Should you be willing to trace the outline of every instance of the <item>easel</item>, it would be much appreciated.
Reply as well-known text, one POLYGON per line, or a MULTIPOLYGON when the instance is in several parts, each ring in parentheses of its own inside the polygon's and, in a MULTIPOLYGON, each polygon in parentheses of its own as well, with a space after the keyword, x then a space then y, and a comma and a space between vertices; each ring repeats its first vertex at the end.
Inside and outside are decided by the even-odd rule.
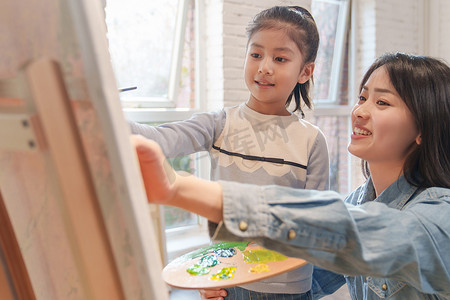
POLYGON ((27 299, 33 300, 36 299, 20 250, 20 248, 15 236, 13 228, 3 200, 0 193, 0 261, 5 263, 0 264, 0 296, 2 300, 27 299))
MULTIPOLYGON (((74 260, 66 263, 77 269, 78 278, 86 299, 125 299, 118 272, 93 184, 88 164, 69 99, 57 63, 47 60, 39 60, 26 66, 16 81, 10 82, 9 86, 16 85, 22 92, 28 89, 28 98, 23 102, 16 98, 4 98, 3 102, 8 101, 11 105, 2 105, 0 123, 1 148, 27 157, 29 151, 46 166, 47 173, 52 170, 53 174, 48 176, 53 179, 49 187, 56 196, 56 208, 62 217, 61 230, 51 230, 48 234, 60 234, 67 237, 68 247, 72 253, 68 253, 65 259, 61 252, 45 258, 59 260, 63 259, 74 260)), ((13 280, 14 293, 25 290, 26 294, 22 299, 33 299, 33 290, 29 284, 25 288, 19 284, 28 277, 23 268, 16 272, 10 266, 10 270, 18 279, 13 280)), ((2 235, 2 246, 17 244, 12 233, 13 225, 7 221, 8 205, 2 198, 2 220, 7 223, 4 229, 9 228, 8 232, 2 235)), ((9 266, 22 257, 16 246, 5 258, 9 266)), ((34 180, 33 172, 21 176, 22 182, 15 181, 16 187, 29 180, 34 180)), ((6 186, 1 181, 0 190, 10 192, 11 186, 6 186)), ((28 192, 29 201, 40 201, 28 192)), ((58 263, 47 261, 49 265, 58 263)), ((33 283, 33 274, 30 274, 31 279, 33 283)), ((52 277, 52 281, 59 279, 52 277)), ((3 195, 3 199, 9 196, 3 195)))
MULTIPOLYGON (((160 273, 162 268, 159 256, 158 243, 150 218, 135 155, 129 143, 127 128, 118 102, 112 101, 117 90, 108 58, 105 31, 95 22, 101 22, 101 9, 95 1, 45 0, 39 3, 8 0, 4 6, 16 8, 11 11, 0 12, 12 17, 1 20, 14 20, 10 31, 27 29, 36 24, 40 26, 55 25, 63 34, 53 31, 46 35, 27 37, 34 51, 15 52, 15 42, 6 53, 11 65, 0 64, 0 75, 4 70, 15 71, 9 66, 16 65, 21 69, 8 79, 0 78, 0 226, 0 299, 169 299, 160 273), (32 11, 40 7, 52 8, 54 13, 43 16, 32 11), (79 62, 67 66, 68 60, 82 56, 82 71, 78 70, 79 62), (51 59, 40 59, 48 50, 51 59), (30 62, 25 64, 17 64, 25 58, 30 62), (57 51, 47 45, 57 45, 57 51), (64 41, 57 40, 68 35, 64 41)), ((0 41, 0 48, 11 45, 0 41)))
MULTIPOLYGON (((30 63, 25 69, 23 74, 27 81, 32 99, 27 99, 24 111, 19 114, 9 114, 14 121, 21 118, 22 122, 15 122, 22 128, 29 128, 30 136, 20 137, 1 141, 5 148, 10 145, 27 145, 30 150, 40 147, 45 163, 53 168, 58 182, 53 182, 54 190, 61 188, 60 192, 63 199, 59 204, 66 223, 64 233, 70 237, 71 247, 78 261, 80 276, 86 280, 86 291, 88 298, 97 299, 122 299, 123 295, 110 248, 98 206, 92 181, 75 120, 59 69, 56 63, 46 60, 30 63)), ((2 124, 2 131, 18 132, 21 130, 2 124)), ((21 83, 16 83, 24 89, 28 85, 21 83)), ((5 117, 6 123, 13 123, 5 117)))

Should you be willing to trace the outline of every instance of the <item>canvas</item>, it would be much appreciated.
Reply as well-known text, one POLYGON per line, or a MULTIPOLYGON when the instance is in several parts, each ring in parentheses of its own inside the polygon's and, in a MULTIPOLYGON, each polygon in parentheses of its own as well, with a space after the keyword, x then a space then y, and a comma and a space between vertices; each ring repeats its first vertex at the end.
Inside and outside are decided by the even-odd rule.
POLYGON ((3 0, 0 4, 0 120, 3 126, 0 130, 0 187, 1 195, 30 280, 33 292, 37 299, 169 299, 161 277, 160 243, 150 216, 134 150, 129 141, 129 130, 122 113, 118 92, 109 58, 102 3, 98 1, 44 0, 3 0))

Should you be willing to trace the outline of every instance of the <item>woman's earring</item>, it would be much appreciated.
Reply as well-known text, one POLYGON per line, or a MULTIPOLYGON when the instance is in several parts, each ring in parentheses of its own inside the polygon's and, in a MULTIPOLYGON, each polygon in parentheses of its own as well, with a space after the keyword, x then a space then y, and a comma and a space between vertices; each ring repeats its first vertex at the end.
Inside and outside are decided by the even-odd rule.
POLYGON ((419 135, 416 139, 416 144, 419 145, 421 144, 421 135, 419 135))

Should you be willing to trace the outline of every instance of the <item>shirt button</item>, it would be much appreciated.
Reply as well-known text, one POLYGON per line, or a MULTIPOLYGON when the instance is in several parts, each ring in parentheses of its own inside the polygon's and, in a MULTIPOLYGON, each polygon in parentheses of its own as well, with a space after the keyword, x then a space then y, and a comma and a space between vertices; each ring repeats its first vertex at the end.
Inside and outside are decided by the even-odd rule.
POLYGON ((386 291, 387 289, 387 285, 386 284, 382 284, 382 286, 381 287, 383 291, 386 291))
POLYGON ((290 231, 289 229, 288 236, 288 240, 292 240, 296 238, 296 234, 295 230, 291 229, 290 231))
POLYGON ((239 224, 239 229, 242 231, 246 231, 248 229, 248 225, 247 222, 243 221, 242 220, 239 224))

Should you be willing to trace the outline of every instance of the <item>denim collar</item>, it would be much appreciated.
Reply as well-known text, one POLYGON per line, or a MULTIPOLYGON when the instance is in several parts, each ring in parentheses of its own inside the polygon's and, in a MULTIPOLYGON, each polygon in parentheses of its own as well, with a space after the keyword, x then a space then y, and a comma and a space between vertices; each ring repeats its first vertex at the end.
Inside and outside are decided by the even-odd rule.
POLYGON ((357 204, 360 205, 366 202, 372 201, 379 202, 383 203, 390 207, 398 209, 402 209, 419 189, 418 187, 413 186, 409 184, 403 175, 402 175, 379 195, 380 196, 376 197, 375 191, 372 180, 370 177, 362 187, 360 194, 358 196, 357 204))

